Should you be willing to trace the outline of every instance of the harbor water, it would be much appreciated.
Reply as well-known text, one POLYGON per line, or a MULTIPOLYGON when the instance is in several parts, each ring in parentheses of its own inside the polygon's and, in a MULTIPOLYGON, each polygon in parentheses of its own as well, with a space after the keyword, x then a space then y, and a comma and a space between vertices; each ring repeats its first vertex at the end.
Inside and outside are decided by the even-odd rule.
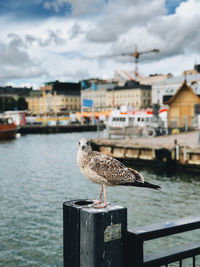
MULTIPOLYGON (((63 246, 62 203, 67 200, 78 199, 96 199, 99 194, 100 186, 92 183, 81 175, 76 163, 76 156, 79 137, 96 138, 96 132, 88 133, 73 133, 42 135, 27 135, 12 141, 0 143, 0 212, 1 216, 0 223, 0 266, 14 267, 44 266, 63 266, 63 246)), ((149 189, 124 187, 116 187, 108 188, 108 201, 114 204, 128 207, 128 225, 129 229, 140 226, 163 222, 191 216, 198 216, 200 209, 200 175, 196 174, 177 172, 170 172, 160 169, 151 169, 143 167, 131 166, 137 168, 143 175, 146 181, 160 185, 162 189, 158 191, 149 189)), ((145 253, 155 252, 160 249, 164 249, 199 240, 200 232, 195 231, 153 241, 145 242, 145 253)), ((198 263, 200 267, 199 257, 197 257, 198 263)), ((190 266, 188 262, 185 266, 190 266)))

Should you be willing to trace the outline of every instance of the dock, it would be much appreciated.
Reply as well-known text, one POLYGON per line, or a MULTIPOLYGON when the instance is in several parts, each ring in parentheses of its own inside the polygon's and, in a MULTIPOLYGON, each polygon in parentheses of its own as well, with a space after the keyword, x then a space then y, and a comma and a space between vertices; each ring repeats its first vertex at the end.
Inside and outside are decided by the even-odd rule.
MULTIPOLYGON (((23 135, 28 134, 43 134, 60 133, 76 132, 93 131, 97 131, 97 130, 99 126, 97 125, 83 125, 77 124, 79 125, 74 124, 70 125, 54 125, 56 126, 48 125, 21 125, 17 132, 23 135)), ((105 126, 100 126, 103 127, 105 126)))
POLYGON ((93 148, 105 154, 116 158, 131 164, 141 164, 164 167, 171 168, 181 168, 187 170, 198 172, 200 171, 200 156, 199 133, 197 130, 192 132, 182 133, 178 135, 168 135, 156 137, 143 138, 109 139, 94 139, 91 141, 93 148))

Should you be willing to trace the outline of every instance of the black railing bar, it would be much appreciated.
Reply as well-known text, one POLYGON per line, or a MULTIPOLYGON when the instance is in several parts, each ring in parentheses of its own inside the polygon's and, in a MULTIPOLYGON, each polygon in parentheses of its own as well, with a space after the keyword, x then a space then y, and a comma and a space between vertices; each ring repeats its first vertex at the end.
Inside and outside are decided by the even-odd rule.
POLYGON ((195 256, 200 254, 200 240, 199 242, 195 242, 187 245, 181 246, 164 251, 153 254, 150 255, 145 257, 144 262, 144 267, 152 267, 164 265, 172 263, 178 261, 188 258, 191 258, 195 256))
POLYGON ((180 260, 179 263, 179 267, 182 267, 182 260, 180 260))
POLYGON ((200 228, 200 216, 197 217, 191 217, 177 220, 153 225, 135 228, 130 231, 130 230, 128 231, 134 235, 132 236, 136 236, 140 238, 144 241, 153 239, 170 235, 176 234, 187 231, 194 230, 200 228))
POLYGON ((193 267, 195 267, 196 266, 195 261, 195 256, 193 256, 193 267))

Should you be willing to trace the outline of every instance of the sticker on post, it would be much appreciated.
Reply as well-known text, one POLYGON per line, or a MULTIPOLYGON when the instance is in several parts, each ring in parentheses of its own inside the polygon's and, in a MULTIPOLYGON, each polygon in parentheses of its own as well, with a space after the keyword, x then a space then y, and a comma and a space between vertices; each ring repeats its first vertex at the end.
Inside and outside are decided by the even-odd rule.
POLYGON ((113 240, 120 239, 121 237, 121 224, 114 224, 107 226, 105 230, 104 231, 104 242, 112 241, 113 240))

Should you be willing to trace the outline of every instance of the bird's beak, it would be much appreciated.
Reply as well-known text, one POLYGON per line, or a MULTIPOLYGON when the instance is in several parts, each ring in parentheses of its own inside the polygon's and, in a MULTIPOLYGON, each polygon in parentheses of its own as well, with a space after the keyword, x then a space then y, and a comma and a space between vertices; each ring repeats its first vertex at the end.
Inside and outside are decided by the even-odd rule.
POLYGON ((84 145, 82 145, 82 150, 84 150, 86 146, 84 145))

